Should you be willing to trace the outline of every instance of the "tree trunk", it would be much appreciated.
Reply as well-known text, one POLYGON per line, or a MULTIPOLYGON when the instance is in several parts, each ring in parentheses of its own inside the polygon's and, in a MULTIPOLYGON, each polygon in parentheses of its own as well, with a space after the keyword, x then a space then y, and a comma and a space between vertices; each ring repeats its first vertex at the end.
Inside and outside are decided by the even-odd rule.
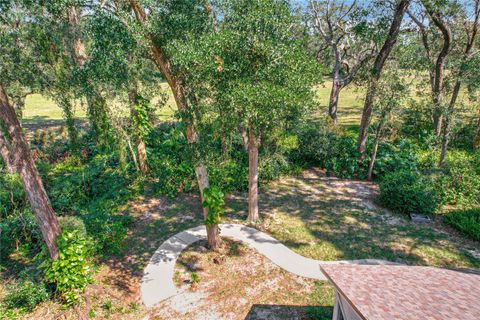
POLYGON ((473 142, 473 149, 477 150, 480 145, 480 106, 477 111, 478 118, 477 121, 477 126, 476 135, 473 142))
POLYGON ((259 219, 258 200, 258 141, 253 129, 250 129, 249 132, 248 139, 249 171, 249 175, 248 179, 249 183, 248 194, 248 222, 255 222, 259 219))
MULTIPOLYGON (((200 190, 201 202, 204 203, 204 190, 209 187, 209 183, 208 176, 206 168, 203 164, 199 164, 195 169, 196 174, 199 188, 200 190)), ((218 225, 212 225, 210 226, 206 226, 207 234, 207 240, 209 248, 216 250, 220 243, 219 230, 218 225)), ((205 220, 208 216, 208 207, 203 207, 203 214, 205 220)))
MULTIPOLYGON (((0 139, 0 153, 7 172, 10 173, 12 173, 16 172, 16 171, 10 158, 9 152, 7 148, 6 141, 3 140, 5 139, 0 139)), ((0 136, 1 134, 3 138, 3 134, 0 131, 0 136)), ((0 130, 2 130, 1 127, 0 130)))
POLYGON ((445 117, 443 132, 442 141, 441 153, 438 165, 441 169, 444 166, 447 152, 448 148, 450 132, 453 118, 452 120, 452 115, 450 114, 445 117))
POLYGON ((243 142, 244 151, 248 153, 249 148, 248 145, 248 134, 247 130, 243 127, 241 127, 241 134, 243 142))
POLYGON ((457 81, 454 88, 446 117, 445 117, 442 140, 442 144, 440 157, 438 165, 440 168, 444 166, 449 142, 449 138, 453 120, 455 104, 459 94, 461 85, 461 81, 457 81))
POLYGON ((443 109, 442 105, 444 84, 444 75, 446 58, 450 51, 451 47, 452 35, 451 30, 445 21, 441 18, 439 13, 432 10, 430 6, 426 6, 428 13, 436 27, 441 31, 443 38, 443 44, 442 49, 438 55, 435 65, 434 78, 434 89, 433 93, 434 113, 434 127, 436 135, 440 136, 443 123, 443 109))
POLYGON ((337 122, 337 114, 339 94, 342 88, 342 84, 340 76, 341 60, 340 53, 339 53, 336 45, 334 46, 335 56, 335 62, 332 79, 332 87, 330 96, 329 101, 329 115, 336 125, 337 122))
POLYGON ((368 88, 363 110, 362 114, 360 127, 359 136, 357 143, 357 150, 359 153, 359 160, 363 161, 365 155, 368 136, 368 132, 372 114, 373 110, 373 104, 375 97, 379 79, 374 78, 370 80, 368 88))
POLYGON ((329 115, 332 119, 335 124, 337 123, 337 115, 339 96, 340 92, 342 88, 342 84, 340 80, 334 78, 332 85, 332 87, 329 102, 329 115))
POLYGON ((395 10, 393 19, 385 42, 376 57, 372 71, 372 78, 369 85, 363 109, 357 145, 357 150, 359 153, 359 160, 362 161, 365 156, 366 146, 368 135, 368 129, 370 124, 374 101, 379 80, 386 60, 390 54, 397 40, 404 14, 412 0, 401 0, 398 4, 395 10))
MULTIPOLYGON (((106 136, 108 132, 108 118, 105 100, 90 79, 87 80, 83 89, 85 93, 87 101, 87 112, 92 131, 97 141, 106 144, 107 142, 106 136)), ((71 39, 70 43, 72 58, 82 70, 87 60, 87 55, 85 45, 81 37, 80 30, 80 20, 78 16, 78 11, 75 6, 71 6, 67 10, 68 19, 71 39)))
POLYGON ((69 99, 66 95, 62 95, 58 100, 58 105, 62 108, 68 133, 70 146, 70 150, 74 153, 78 153, 78 132, 76 128, 74 115, 71 103, 69 99))
POLYGON ((374 142, 374 146, 369 165, 367 179, 371 181, 373 177, 373 169, 375 164, 380 138, 382 127, 382 123, 380 122, 378 127, 376 131, 374 142))
POLYGON ((61 232, 60 227, 43 185, 42 181, 33 161, 28 143, 23 135, 20 124, 14 109, 10 104, 3 87, 4 86, 0 86, 0 118, 3 122, 7 132, 0 131, 0 146, 4 145, 13 164, 20 176, 28 200, 52 259, 58 259, 58 248, 56 242, 56 238, 61 232))
MULTIPOLYGON (((139 134, 135 134, 135 142, 138 155, 138 164, 140 171, 142 175, 147 175, 149 171, 148 160, 145 143, 143 139, 139 134)), ((136 114, 137 112, 135 108, 137 104, 137 98, 138 94, 137 92, 136 85, 132 85, 129 91, 128 95, 131 108, 131 120, 138 116, 136 114)), ((135 133, 138 128, 133 128, 135 133)))
MULTIPOLYGON (((172 72, 169 58, 167 57, 162 48, 157 45, 154 40, 154 36, 146 32, 145 35, 150 44, 151 53, 152 59, 155 64, 166 80, 172 91, 177 107, 180 111, 188 111, 187 97, 186 98, 184 85, 181 80, 172 72)), ((202 162, 200 161, 195 169, 197 177, 197 181, 199 186, 202 203, 204 198, 203 191, 209 185, 208 174, 206 169, 202 162)), ((198 140, 198 134, 193 120, 184 120, 186 125, 187 133, 187 140, 194 153, 195 151, 195 145, 198 140)), ((134 12, 136 19, 141 25, 145 26, 147 17, 144 9, 137 0, 129 0, 130 6, 134 12)), ((218 233, 218 226, 215 225, 207 228, 207 233, 209 245, 213 246, 215 249, 219 242, 218 233), (215 229, 215 232, 208 230, 215 229)), ((208 217, 208 208, 204 208, 204 217, 208 217)))

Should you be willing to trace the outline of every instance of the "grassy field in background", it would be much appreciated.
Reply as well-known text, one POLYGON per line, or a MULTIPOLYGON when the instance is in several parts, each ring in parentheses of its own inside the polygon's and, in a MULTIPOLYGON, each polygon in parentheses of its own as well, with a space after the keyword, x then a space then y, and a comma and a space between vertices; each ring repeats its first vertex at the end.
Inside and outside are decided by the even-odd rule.
MULTIPOLYGON (((25 124, 37 125, 48 124, 61 124, 63 121, 63 111, 53 100, 39 94, 32 94, 27 97, 22 122, 25 124)), ((157 110, 156 114, 160 120, 172 120, 175 109, 175 104, 173 96, 166 83, 161 83, 162 90, 167 96, 167 101, 165 105, 157 110)), ((86 112, 86 104, 78 100, 74 105, 74 111, 76 119, 85 119, 87 115, 86 112)), ((119 108, 121 113, 128 115, 128 106, 123 105, 119 108)), ((152 102, 154 104, 158 103, 159 97, 155 97, 152 102)), ((113 101, 113 106, 121 102, 113 101)))
MULTIPOLYGON (((59 125, 63 123, 62 111, 53 100, 49 99, 38 94, 34 94, 27 97, 23 120, 24 124, 37 126, 48 125, 59 125)), ((339 100, 338 115, 338 119, 340 124, 346 127, 354 127, 359 125, 362 110, 365 97, 365 88, 351 85, 341 91, 339 100)), ((164 106, 157 108, 156 113, 159 121, 165 121, 172 120, 176 109, 174 98, 167 83, 161 83, 162 93, 166 95, 167 100, 164 106)), ((316 113, 322 117, 327 115, 328 111, 328 103, 331 87, 331 81, 327 80, 322 85, 317 86, 317 101, 318 109, 316 113)), ((462 92, 458 105, 463 101, 466 106, 470 106, 460 112, 459 115, 468 120, 476 115, 474 108, 476 105, 470 101, 467 101, 468 97, 466 93, 462 92)), ((129 115, 128 105, 119 101, 110 101, 111 109, 125 116, 129 115)), ((78 101, 75 105, 75 116, 79 119, 86 119, 85 103, 78 101)), ((416 100, 420 99, 416 91, 419 87, 411 89, 410 97, 416 100)), ((160 97, 156 97, 152 101, 153 106, 158 103, 160 97)), ((380 97, 382 93, 378 93, 380 97)))
MULTIPOLYGON (((43 123, 61 123, 63 120, 63 114, 61 109, 54 101, 39 94, 32 94, 26 98, 26 105, 23 117, 23 122, 27 124, 33 124, 40 125, 43 123)), ((364 91, 351 86, 341 91, 338 114, 340 123, 347 126, 358 124, 364 97, 364 91)), ((167 96, 167 102, 165 106, 157 110, 156 114, 160 120, 171 120, 176 109, 175 103, 173 96, 166 83, 162 83, 162 90, 167 96)), ((331 86, 331 82, 327 81, 317 88, 317 96, 320 114, 326 114, 331 86)), ((78 101, 75 105, 75 117, 81 119, 86 118, 85 104, 78 101)), ((151 102, 155 103, 159 100, 157 98, 151 102)))

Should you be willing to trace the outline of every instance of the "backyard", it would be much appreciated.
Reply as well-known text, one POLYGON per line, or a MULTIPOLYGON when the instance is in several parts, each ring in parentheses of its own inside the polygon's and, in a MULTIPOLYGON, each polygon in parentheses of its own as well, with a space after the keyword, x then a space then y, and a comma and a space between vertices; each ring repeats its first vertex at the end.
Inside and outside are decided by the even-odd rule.
POLYGON ((348 320, 345 303, 364 319, 377 319, 389 311, 392 319, 416 320, 415 312, 436 312, 441 303, 440 320, 457 318, 448 312, 463 312, 468 320, 477 318, 478 305, 462 305, 479 296, 480 270, 480 108, 480 41, 480 0, 468 1, 396 0, 388 3, 369 1, 197 0, 155 1, 7 1, 0 5, 0 260, 0 319, 139 319, 326 320, 341 314, 348 320), (421 287, 437 271, 444 279, 421 287), (341 289, 341 282, 353 292, 358 304, 341 289), (422 289, 439 290, 424 296, 422 289))

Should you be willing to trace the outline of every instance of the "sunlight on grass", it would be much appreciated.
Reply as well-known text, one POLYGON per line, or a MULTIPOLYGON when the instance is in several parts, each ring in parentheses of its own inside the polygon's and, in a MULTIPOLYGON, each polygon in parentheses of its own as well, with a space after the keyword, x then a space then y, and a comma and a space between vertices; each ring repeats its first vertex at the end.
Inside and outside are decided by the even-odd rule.
MULTIPOLYGON (((350 85, 340 92, 338 112, 338 118, 341 125, 347 126, 358 125, 362 111, 365 94, 365 89, 350 85)), ((317 100, 320 106, 320 110, 321 114, 326 115, 328 114, 328 105, 332 82, 327 79, 323 84, 317 87, 317 100)))
MULTIPOLYGON (((26 97, 25 108, 22 119, 24 123, 31 123, 40 124, 44 122, 63 120, 63 111, 53 100, 39 94, 33 94, 26 97)), ((156 111, 156 115, 160 121, 165 121, 172 120, 176 108, 173 96, 166 83, 161 83, 161 90, 167 94, 166 105, 156 111)), ((86 118, 86 106, 85 102, 77 101, 74 105, 74 111, 76 119, 81 119, 86 118)), ((128 116, 129 111, 128 107, 118 105, 119 101, 109 101, 110 106, 120 109, 123 115, 128 116)), ((152 100, 152 104, 158 103, 160 97, 154 97, 152 100)))

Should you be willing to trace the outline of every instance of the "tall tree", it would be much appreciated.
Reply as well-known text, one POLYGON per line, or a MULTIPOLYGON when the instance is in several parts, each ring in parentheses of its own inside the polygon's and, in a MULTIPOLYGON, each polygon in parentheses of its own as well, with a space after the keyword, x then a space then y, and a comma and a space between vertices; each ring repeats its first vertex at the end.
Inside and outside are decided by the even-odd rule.
POLYGON ((2 84, 0 84, 0 127, 0 148, 6 150, 6 157, 11 160, 11 165, 19 175, 25 190, 26 195, 41 231, 42 235, 52 259, 58 259, 58 248, 56 242, 56 238, 60 233, 60 227, 43 185, 42 181, 32 158, 29 145, 23 134, 20 123, 13 107, 9 102, 6 92, 2 84))
POLYGON ((365 154, 369 127, 373 108, 373 104, 376 95, 378 84, 385 62, 389 56, 397 40, 397 39, 405 12, 410 4, 411 0, 401 0, 397 2, 394 11, 393 16, 387 37, 382 47, 377 55, 372 69, 366 96, 362 113, 358 139, 357 142, 357 150, 359 153, 359 159, 363 161, 365 154))
POLYGON ((58 249, 55 238, 60 234, 60 227, 31 154, 29 145, 23 133, 21 125, 14 108, 9 99, 8 93, 14 91, 18 85, 31 89, 37 85, 36 81, 45 79, 44 69, 46 60, 43 52, 35 50, 43 45, 38 43, 42 38, 41 33, 45 30, 39 25, 40 21, 33 19, 29 14, 34 8, 33 4, 14 1, 0 3, 0 42, 2 49, 0 53, 0 148, 3 158, 10 170, 18 173, 25 190, 26 196, 52 259, 56 259, 58 255, 58 249), (13 20, 20 27, 13 32, 10 26, 13 20))
POLYGON ((374 56, 377 49, 374 39, 378 33, 379 25, 376 32, 372 32, 369 27, 370 22, 368 20, 364 10, 354 0, 350 5, 343 1, 326 1, 310 0, 310 14, 311 23, 315 39, 319 42, 317 52, 317 59, 322 60, 331 60, 321 57, 333 55, 332 68, 332 86, 329 101, 329 115, 336 124, 337 120, 337 114, 340 92, 354 80, 357 75, 367 64, 374 56))
POLYGON ((442 168, 444 165, 449 143, 456 103, 463 83, 468 82, 474 77, 475 82, 479 82, 480 78, 477 76, 478 72, 473 70, 478 68, 478 65, 471 65, 470 62, 475 60, 475 56, 478 55, 478 51, 474 49, 475 43, 477 39, 480 25, 480 0, 474 0, 472 7, 465 10, 467 17, 470 10, 472 13, 472 19, 466 18, 463 22, 462 28, 465 32, 465 40, 463 53, 459 57, 458 67, 454 71, 455 83, 445 115, 445 119, 443 127, 440 159, 438 165, 442 168))
POLYGON ((319 66, 307 53, 304 45, 295 35, 294 29, 298 22, 284 1, 276 0, 243 0, 239 1, 225 0, 218 3, 218 16, 223 18, 219 20, 217 32, 207 34, 184 45, 178 44, 179 60, 191 71, 190 79, 203 94, 199 102, 212 111, 216 120, 222 122, 222 127, 233 131, 243 127, 248 153, 248 221, 255 222, 259 219, 258 197, 258 178, 259 156, 263 141, 271 138, 272 132, 300 119, 303 114, 313 105, 313 84, 319 80, 319 66))
POLYGON ((68 29, 67 40, 70 45, 70 49, 72 57, 80 71, 81 78, 78 84, 80 85, 82 93, 86 98, 88 107, 87 109, 92 132, 99 143, 105 145, 108 133, 108 120, 107 107, 105 99, 99 91, 97 86, 86 71, 85 66, 88 60, 87 52, 84 41, 82 37, 83 33, 80 21, 80 12, 81 8, 72 3, 64 8, 68 22, 69 27, 68 29))
MULTIPOLYGON (((199 114, 195 109, 196 96, 192 88, 187 86, 182 68, 172 64, 171 57, 167 51, 168 45, 182 35, 193 29, 200 32, 210 25, 207 21, 211 21, 206 5, 200 6, 195 1, 185 0, 163 4, 157 7, 149 6, 147 11, 141 2, 135 0, 127 0, 128 7, 133 11, 137 24, 141 27, 146 44, 150 51, 150 55, 152 60, 165 79, 172 91, 176 105, 186 126, 187 140, 191 148, 197 163, 195 169, 197 180, 202 202, 204 202, 204 190, 210 186, 206 167, 200 158, 197 146, 199 134, 196 122, 199 114)), ((219 241, 218 225, 207 226, 208 243, 211 247, 216 248, 219 241)), ((117 6, 119 13, 125 3, 118 1, 117 6)), ((206 220, 208 216, 208 207, 204 207, 203 212, 206 220)))

